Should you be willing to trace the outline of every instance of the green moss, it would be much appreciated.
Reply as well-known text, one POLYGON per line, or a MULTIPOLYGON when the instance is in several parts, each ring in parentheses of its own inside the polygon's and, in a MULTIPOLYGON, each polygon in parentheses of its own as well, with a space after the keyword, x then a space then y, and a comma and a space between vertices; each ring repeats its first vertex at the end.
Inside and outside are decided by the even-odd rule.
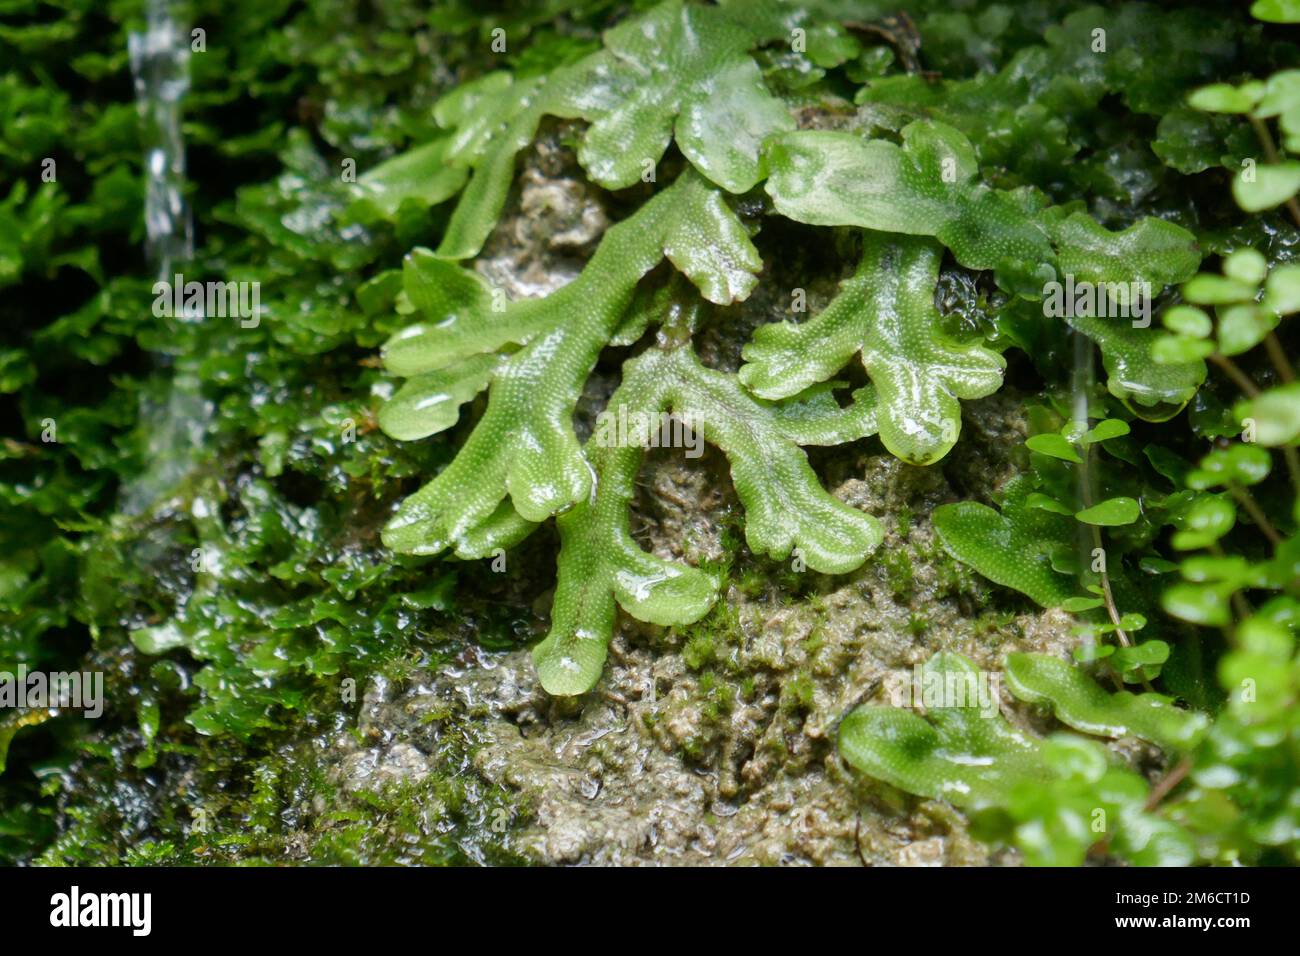
POLYGON ((752 675, 748 675, 742 678, 737 691, 739 698, 748 703, 753 702, 757 696, 757 685, 756 678, 752 675))
POLYGON ((708 631, 694 633, 689 637, 682 650, 683 659, 689 668, 697 671, 713 661, 714 650, 713 643, 713 634, 708 631))
POLYGON ((885 571, 892 595, 897 602, 906 603, 911 599, 914 588, 914 570, 910 555, 905 548, 898 548, 883 555, 880 562, 885 571))
POLYGON ((706 719, 715 724, 725 718, 733 710, 736 690, 730 681, 709 672, 702 675, 698 687, 704 702, 703 712, 706 719))
POLYGON ((790 714, 808 711, 812 705, 815 689, 815 683, 810 675, 803 671, 798 671, 785 680, 781 688, 780 706, 783 712, 790 714))

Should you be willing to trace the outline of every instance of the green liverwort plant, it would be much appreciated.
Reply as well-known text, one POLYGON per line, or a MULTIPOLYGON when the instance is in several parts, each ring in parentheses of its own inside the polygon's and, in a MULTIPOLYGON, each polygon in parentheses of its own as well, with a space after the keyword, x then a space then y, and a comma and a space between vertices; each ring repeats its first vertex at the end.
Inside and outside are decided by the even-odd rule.
MULTIPOLYGON (((1183 865, 1192 859, 1192 838, 1179 826, 1151 816, 1145 807, 1149 787, 1140 776, 1113 763, 1098 744, 1069 734, 1040 740, 1015 728, 998 714, 984 713, 969 691, 983 676, 969 661, 957 654, 943 653, 931 657, 922 670, 922 681, 945 689, 943 694, 927 695, 925 715, 903 707, 864 705, 849 713, 839 727, 839 748, 851 767, 922 797, 946 800, 975 814, 985 833, 1007 837, 1022 850, 1029 862, 1042 865, 1079 865, 1095 842, 1109 837, 1119 850, 1142 864, 1183 865)), ((1157 726, 1173 735, 1190 732, 1179 728, 1176 717, 1117 704, 1097 706, 1100 713, 1118 713, 1143 726, 1157 726)), ((1111 717, 1108 725, 1095 716, 1091 732, 1127 727, 1111 717)), ((1087 690, 1072 686, 1072 698, 1088 699, 1087 690)), ((1021 663, 1031 687, 1036 675, 1021 663)))
POLYGON ((634 343, 655 322, 654 292, 637 286, 665 257, 710 302, 724 306, 747 297, 763 265, 727 193, 744 193, 763 180, 775 212, 801 223, 862 229, 859 265, 832 303, 806 322, 762 326, 744 351, 745 364, 736 377, 678 359, 657 368, 658 388, 635 387, 639 359, 626 365, 618 400, 642 414, 691 412, 729 459, 747 517, 746 538, 753 550, 780 559, 795 553, 813 571, 840 572, 859 566, 882 537, 875 520, 831 500, 819 487, 797 445, 845 442, 878 432, 886 448, 910 463, 933 464, 950 450, 960 435, 960 401, 988 395, 1000 386, 1005 358, 979 343, 951 339, 933 300, 945 248, 969 269, 992 270, 1007 293, 1030 296, 1067 269, 1091 281, 1110 280, 1121 268, 1159 286, 1185 278, 1200 260, 1191 235, 1176 225, 1149 218, 1113 233, 1078 210, 1053 206, 1032 189, 1000 190, 983 183, 975 146, 956 128, 928 119, 908 123, 895 140, 845 132, 795 130, 790 107, 767 90, 749 51, 796 31, 815 30, 820 68, 843 62, 857 46, 837 25, 810 24, 805 13, 767 4, 703 6, 669 1, 607 32, 602 49, 540 77, 494 73, 449 94, 434 111, 448 135, 363 177, 357 215, 391 211, 396 196, 438 201, 465 187, 438 251, 417 250, 406 260, 398 306, 421 319, 391 337, 383 351, 387 369, 409 379, 381 412, 378 421, 392 436, 414 440, 447 428, 475 393, 488 389, 487 408, 453 463, 403 504, 384 532, 385 544, 400 552, 480 558, 517 543, 538 523, 559 514, 563 549, 552 632, 536 656, 544 685, 554 692, 582 693, 595 683, 614 624, 613 599, 636 617, 663 624, 692 622, 709 608, 712 590, 701 575, 667 571, 631 550, 623 520, 635 459, 582 446, 570 422, 585 379, 606 345, 634 343), (504 203, 515 154, 532 139, 543 114, 587 120, 577 157, 594 182, 611 189, 651 180, 671 137, 691 166, 606 234, 579 278, 546 298, 508 303, 472 272, 449 262, 477 254, 504 203), (870 382, 842 410, 831 393, 832 377, 859 355, 870 382), (422 193, 409 186, 415 168, 430 174, 422 193))

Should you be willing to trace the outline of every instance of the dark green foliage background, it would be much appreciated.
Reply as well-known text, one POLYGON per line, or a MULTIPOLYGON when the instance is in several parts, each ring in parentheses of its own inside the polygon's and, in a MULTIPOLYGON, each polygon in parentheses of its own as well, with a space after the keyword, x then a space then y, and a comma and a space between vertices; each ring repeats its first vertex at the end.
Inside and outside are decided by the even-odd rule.
MULTIPOLYGON (((530 600, 547 588, 554 543, 548 531, 525 545, 539 571, 522 591, 466 568, 391 555, 378 533, 396 503, 450 458, 457 432, 426 442, 396 443, 375 427, 376 347, 406 321, 392 312, 392 289, 368 282, 417 244, 436 245, 450 210, 404 207, 394 223, 345 228, 335 217, 350 200, 337 172, 345 158, 363 170, 434 134, 430 103, 457 83, 499 67, 539 73, 594 49, 611 18, 649 3, 415 3, 398 0, 203 0, 186 5, 186 22, 206 30, 207 51, 193 56, 184 127, 199 253, 186 278, 258 279, 269 313, 258 328, 153 318, 142 222, 141 146, 126 41, 143 20, 138 2, 0 0, 0 575, 0 667, 107 670, 109 711, 94 724, 68 715, 13 733, 0 786, 0 861, 113 863, 276 859, 300 799, 329 790, 293 744, 337 726, 339 680, 436 667, 465 636, 494 647, 537 637, 530 600), (221 560, 221 589, 194 591, 194 550, 221 560), (217 797, 216 834, 190 834, 194 808, 217 797), (510 53, 492 54, 488 40, 497 25, 510 28, 510 53), (57 160, 58 182, 40 183, 43 158, 57 160), (44 419, 56 421, 58 443, 41 442, 44 419)), ((1227 194, 1224 161, 1255 148, 1241 124, 1186 108, 1186 91, 1209 81, 1264 74, 1297 61, 1294 36, 1250 21, 1240 3, 1114 4, 1126 46, 1098 104, 1077 97, 1077 65, 1049 51, 1029 61, 1024 83, 999 82, 995 72, 1084 3, 821 3, 860 21, 907 6, 919 26, 924 67, 948 77, 984 77, 944 103, 925 104, 914 79, 895 79, 867 98, 881 110, 927 108, 1003 158, 1000 186, 1036 185, 1058 203, 1080 200, 1111 229, 1154 214, 1196 231, 1206 254, 1249 243, 1276 260, 1290 259, 1297 235, 1276 216, 1244 217, 1227 194)), ((505 799, 449 774, 420 794, 393 794, 372 811, 398 820, 431 793, 448 805, 455 824, 415 850, 368 842, 364 819, 342 820, 312 855, 323 862, 515 860, 484 822, 505 799)), ((1031 389, 1065 382, 1066 338, 1015 313, 1000 316, 998 330, 1036 358, 1015 363, 1009 374, 1031 389)), ((772 56, 762 62, 773 88, 815 104, 853 92, 889 59, 875 54, 810 83, 772 56)), ((1191 414, 1210 423, 1232 399, 1210 387, 1191 414)), ((1188 675, 1184 693, 1215 703, 1199 674, 1188 675)), ((464 764, 471 737, 445 754, 448 768, 464 764)))

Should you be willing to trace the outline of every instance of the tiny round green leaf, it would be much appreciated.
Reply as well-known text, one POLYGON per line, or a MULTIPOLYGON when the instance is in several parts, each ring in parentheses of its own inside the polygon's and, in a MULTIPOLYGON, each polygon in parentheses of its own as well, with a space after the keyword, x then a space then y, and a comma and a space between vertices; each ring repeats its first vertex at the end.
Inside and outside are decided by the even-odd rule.
POLYGON ((1085 523, 1098 526, 1120 526, 1134 523, 1140 514, 1140 504, 1132 497, 1119 496, 1082 510, 1076 513, 1076 518, 1085 523))

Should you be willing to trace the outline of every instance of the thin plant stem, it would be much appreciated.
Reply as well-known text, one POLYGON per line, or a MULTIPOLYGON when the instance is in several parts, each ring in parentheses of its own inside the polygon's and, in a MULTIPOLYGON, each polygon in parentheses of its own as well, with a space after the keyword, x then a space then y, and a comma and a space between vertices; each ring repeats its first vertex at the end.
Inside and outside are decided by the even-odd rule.
POLYGON ((1208 357, 1212 362, 1226 373, 1248 397, 1257 397, 1260 393, 1260 389, 1254 382, 1231 358, 1214 352, 1208 357))
MULTIPOLYGON (((1087 427, 1090 423, 1087 407, 1087 395, 1092 376, 1093 360, 1092 343, 1076 331, 1075 336, 1075 403, 1074 416, 1078 424, 1087 427)), ((1099 575, 1105 608, 1113 626, 1116 637, 1122 647, 1131 647, 1133 642, 1121 624, 1121 615, 1115 602, 1107 565, 1101 531, 1097 525, 1088 525, 1094 553, 1101 552, 1103 559, 1099 575)), ((1093 491, 1093 476, 1091 468, 1092 446, 1088 445, 1081 448, 1078 475, 1080 495, 1085 509, 1093 506, 1095 497, 1093 491)), ((1154 691, 1150 681, 1144 678, 1142 684, 1147 691, 1154 691)), ((1117 689, 1122 689, 1123 685, 1119 676, 1115 675, 1117 689)))
POLYGON ((1270 331, 1265 338, 1266 349, 1275 368, 1284 382, 1294 382, 1296 377, 1295 373, 1275 332, 1270 331))
POLYGON ((1255 523, 1274 546, 1281 543, 1282 537, 1247 489, 1238 486, 1230 485, 1229 489, 1235 499, 1250 516, 1255 523))
POLYGON ((1282 449, 1283 456, 1292 480, 1292 484, 1297 495, 1300 495, 1300 454, 1295 447, 1285 446, 1282 449))
MULTIPOLYGON (((1295 374, 1275 334, 1271 331, 1265 340, 1270 357, 1283 380, 1289 382, 1295 380, 1295 374)), ((1211 359, 1232 377, 1249 397, 1254 397, 1260 393, 1252 381, 1228 358, 1212 354, 1211 359)), ((1268 126, 1263 120, 1251 116, 1250 120, 1270 164, 1279 163, 1280 156, 1268 126)), ((1294 489, 1300 495, 1300 456, 1293 447, 1283 447, 1283 453, 1294 489)), ((1286 201, 1286 206, 1294 222, 1300 227, 1300 206, 1293 195, 1286 201)))
MULTIPOLYGON (((1251 116, 1250 121, 1263 148, 1267 159, 1270 164, 1276 164, 1281 160, 1272 136, 1266 123, 1260 119, 1251 116)), ((1300 226, 1300 204, 1297 203, 1296 198, 1292 196, 1284 203, 1293 220, 1300 226)))
MULTIPOLYGON (((1238 619, 1243 620, 1251 616, 1254 610, 1251 604, 1241 592, 1233 591, 1230 596, 1230 601, 1238 619)), ((1224 628, 1225 635, 1231 645, 1236 646, 1236 632, 1235 621, 1224 628)), ((1225 558, 1225 553, 1220 543, 1216 542, 1209 546, 1208 551, 1217 558, 1225 558)))
MULTIPOLYGON (((1261 390, 1249 376, 1229 357, 1214 353, 1208 358, 1226 373, 1238 386, 1247 397, 1256 398, 1261 394, 1261 390)), ((1281 450, 1294 488, 1300 495, 1300 455, 1294 447, 1283 446, 1281 450)))
POLYGON ((1192 757, 1185 756, 1152 788, 1145 805, 1145 810, 1150 812, 1180 783, 1184 780, 1192 768, 1192 757))

